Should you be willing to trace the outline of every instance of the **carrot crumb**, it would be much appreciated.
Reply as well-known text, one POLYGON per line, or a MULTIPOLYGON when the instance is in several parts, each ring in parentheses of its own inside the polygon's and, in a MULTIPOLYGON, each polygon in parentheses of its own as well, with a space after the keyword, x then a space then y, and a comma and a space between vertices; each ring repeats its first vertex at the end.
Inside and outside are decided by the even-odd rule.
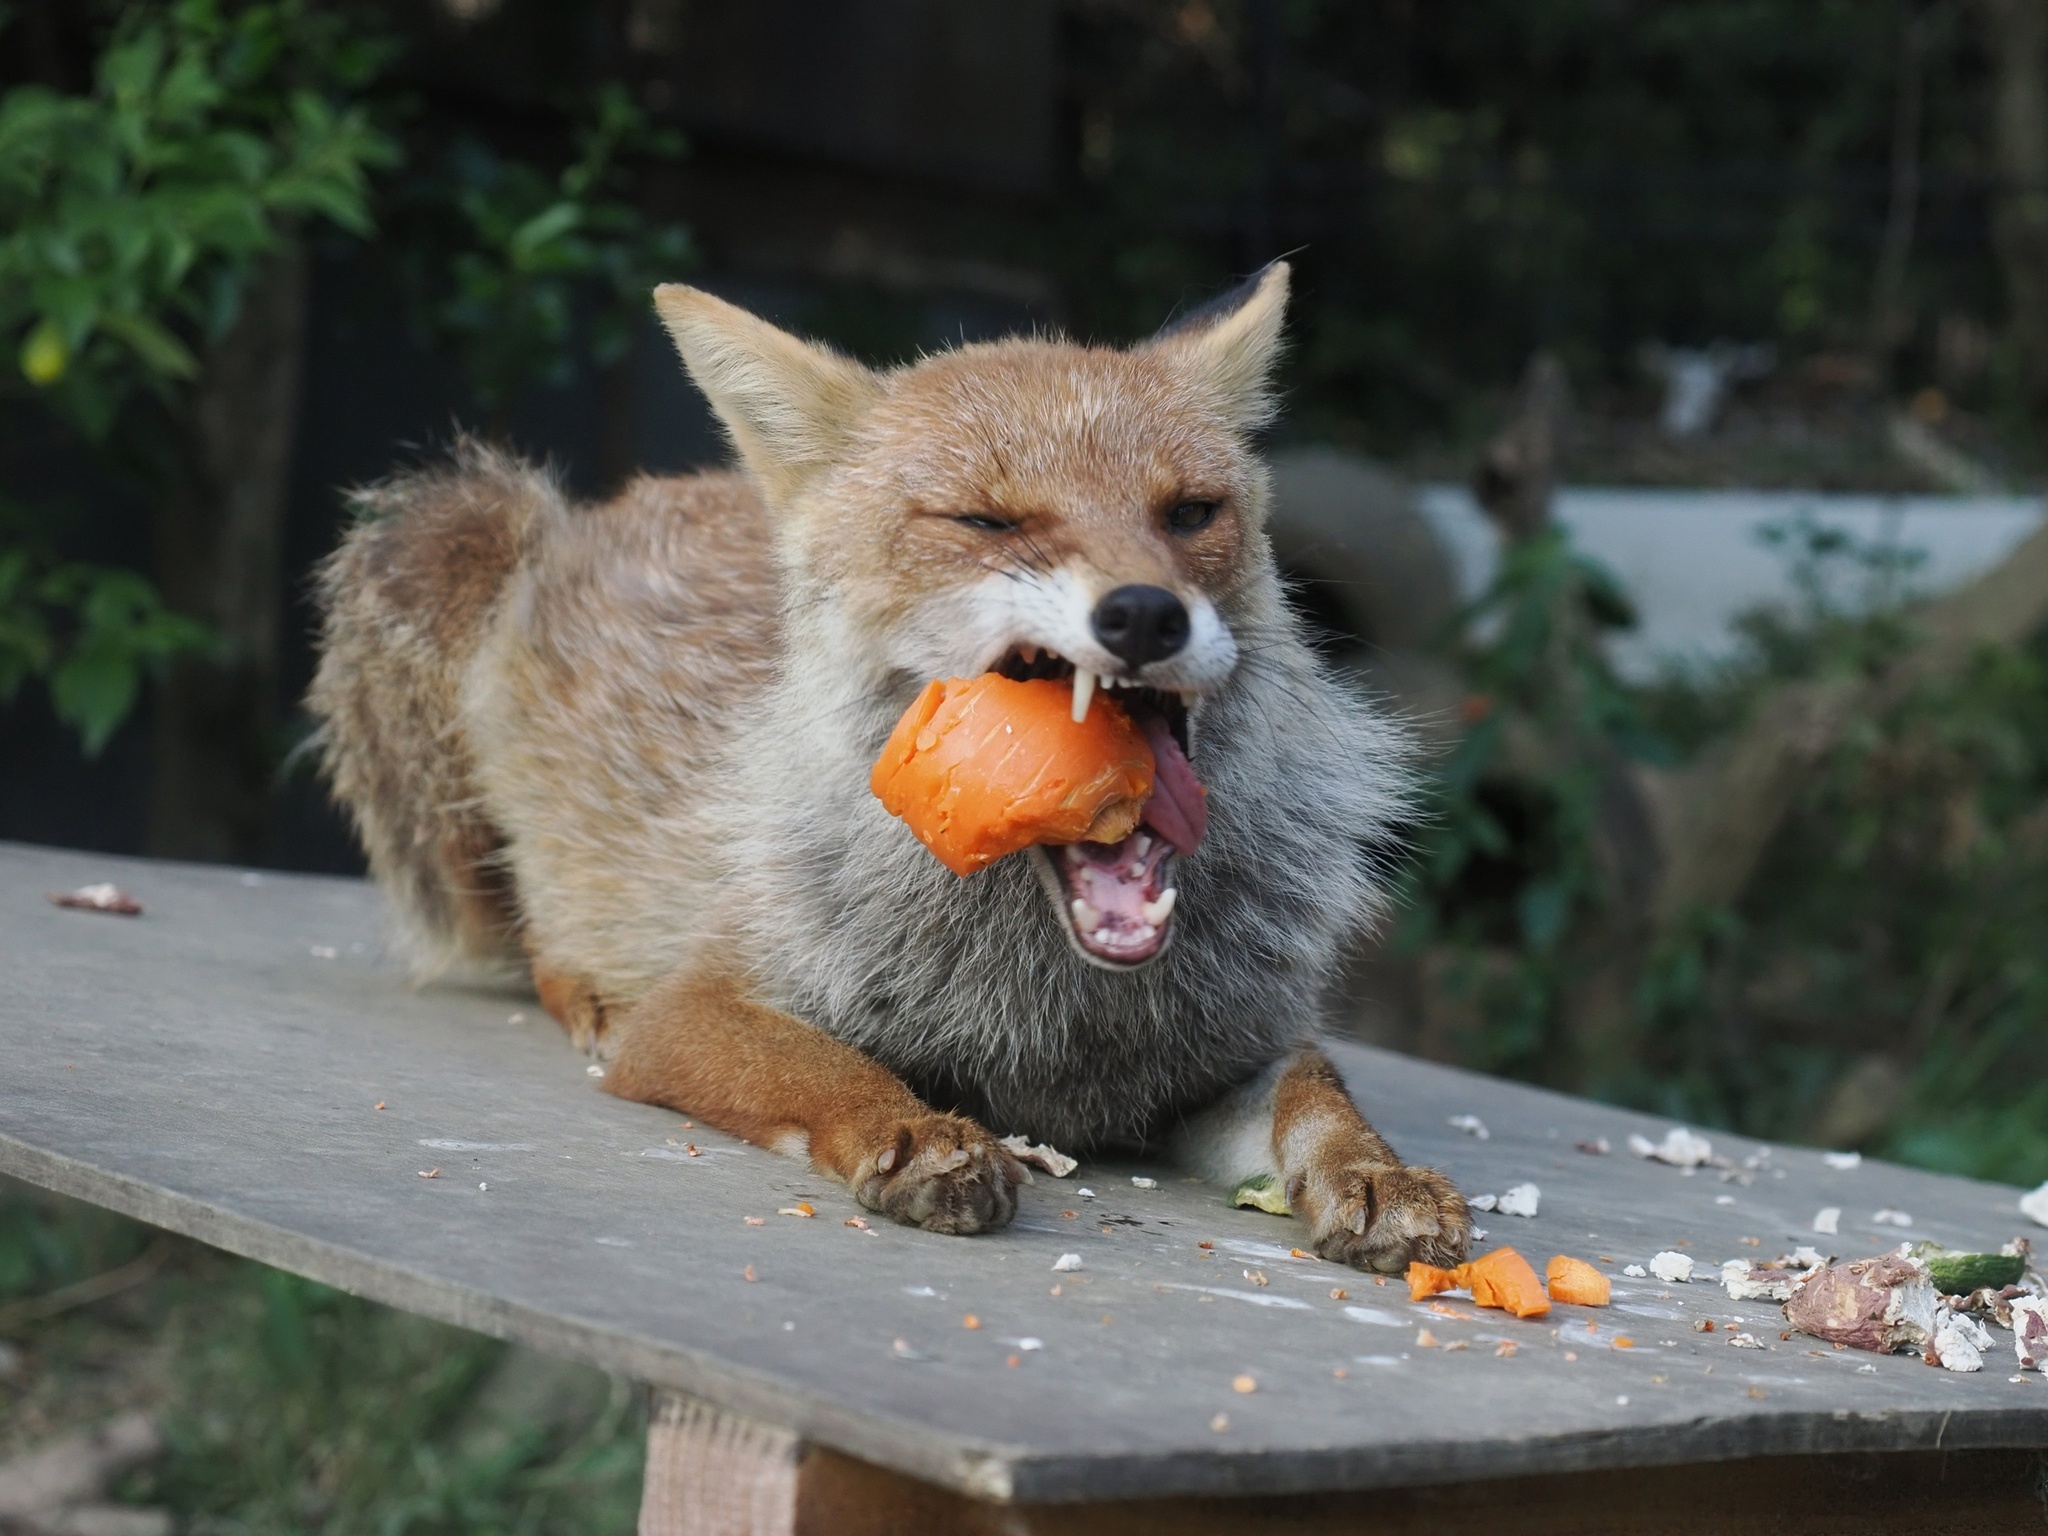
POLYGON ((376 1110, 381 1111, 385 1109, 386 1105, 385 1101, 378 1101, 373 1108, 376 1110))
POLYGON ((1578 1358, 1576 1352, 1566 1351, 1563 1356, 1565 1362, 1576 1362, 1578 1358))
POLYGON ((1196 1246, 1202 1250, 1214 1250, 1214 1245, 1213 1241, 1200 1241, 1196 1246))
POLYGON ((1618 1349, 1631 1349, 1635 1347, 1633 1338, 1626 1336, 1616 1336, 1613 1341, 1613 1346, 1618 1349))
POLYGON ((981 1329, 981 1322, 978 1315, 970 1313, 964 1316, 962 1324, 963 1328, 972 1331, 981 1329))
POLYGON ((1416 1348, 1439 1348, 1439 1342, 1431 1330, 1425 1327, 1419 1330, 1415 1340, 1416 1348))
POLYGON ((757 1278, 755 1267, 750 1264, 744 1267, 742 1274, 743 1279, 749 1282, 754 1282, 757 1278))
POLYGON ((1348 1379, 1349 1373, 1346 1368, 1340 1366, 1333 1369, 1333 1377, 1340 1379, 1348 1379))
POLYGON ((1021 1356, 1017 1354, 1013 1353, 1006 1357, 1006 1366, 1014 1368, 1021 1365, 1021 1356))
POLYGON ((1348 1291, 1341 1287, 1335 1287, 1330 1290, 1329 1295, 1332 1300, 1344 1300, 1348 1299, 1348 1291))
POLYGON ((1374 1285, 1383 1287, 1388 1283, 1386 1276, 1374 1276, 1374 1285))
POLYGON ((431 1170, 419 1171, 418 1176, 424 1179, 438 1178, 441 1170, 437 1167, 431 1170))
POLYGON ((694 1143, 687 1143, 684 1149, 687 1155, 694 1158, 702 1155, 700 1149, 697 1148, 694 1143))
POLYGON ((1220 1412, 1213 1416, 1210 1422, 1210 1427, 1214 1432, 1221 1433, 1228 1431, 1230 1422, 1227 1414, 1220 1412))
POLYGON ((1498 1342, 1495 1351, 1496 1358, 1511 1358, 1518 1352, 1518 1345, 1515 1341, 1503 1339, 1498 1342))
POLYGON ((863 1218, 857 1216, 844 1219, 843 1225, 865 1231, 869 1229, 869 1225, 863 1218))
POLYGON ((1307 1260, 1319 1261, 1318 1256, 1297 1247, 1290 1249, 1290 1257, 1307 1260))
POLYGON ((1077 1212, 1072 1210, 1063 1210, 1060 1214, 1063 1219, 1077 1219, 1077 1212))
POLYGON ((1761 1400, 1767 1398, 1768 1393, 1760 1387, 1753 1386, 1747 1389, 1746 1394, 1750 1399, 1761 1400))
POLYGON ((1257 1391, 1257 1383, 1254 1377, 1248 1374, 1240 1374, 1233 1378, 1231 1385, 1234 1391, 1240 1394, 1249 1394, 1257 1391))

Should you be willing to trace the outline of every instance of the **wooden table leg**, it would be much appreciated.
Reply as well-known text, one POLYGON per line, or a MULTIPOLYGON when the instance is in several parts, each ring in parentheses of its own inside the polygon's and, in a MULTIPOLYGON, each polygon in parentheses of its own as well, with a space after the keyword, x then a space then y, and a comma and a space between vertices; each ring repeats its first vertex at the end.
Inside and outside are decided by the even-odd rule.
POLYGON ((793 1536, 796 1528, 797 1479, 802 1446, 793 1432, 721 1411, 683 1395, 657 1390, 651 1403, 643 1499, 638 1526, 639 1536, 793 1536))

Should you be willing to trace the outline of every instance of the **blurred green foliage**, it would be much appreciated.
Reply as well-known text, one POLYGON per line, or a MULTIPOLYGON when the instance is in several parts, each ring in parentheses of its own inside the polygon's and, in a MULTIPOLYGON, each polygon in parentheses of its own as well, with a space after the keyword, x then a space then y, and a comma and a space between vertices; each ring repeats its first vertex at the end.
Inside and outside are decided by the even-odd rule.
POLYGON ((1675 764, 1726 739, 1777 686, 1832 674, 1876 675, 1914 644, 1910 576, 1919 556, 1799 517, 1765 532, 1787 560, 1799 602, 1746 617, 1747 648, 1737 662, 1636 687, 1619 682, 1603 655, 1602 635, 1628 615, 1614 581, 1552 528, 1510 551, 1491 590, 1462 621, 1457 642, 1472 694, 1464 736, 1439 767, 1399 940, 1412 952, 1432 949, 1464 1027, 1450 1045, 1469 1063, 1772 1139, 1810 1141, 1832 1129, 1870 1150, 1929 1167, 2027 1185, 2048 1178, 2048 964, 2038 939, 2048 921, 2048 634, 2018 648, 1984 648, 1961 676, 1927 681, 1877 716, 1857 720, 1825 756, 1741 897, 1727 907, 1688 914, 1627 974, 1623 1026, 1593 1040, 1571 1008, 1611 953, 1613 907, 1630 899, 1601 850, 1602 786, 1620 763, 1675 764))
MULTIPOLYGON (((639 1390, 591 1372, 549 1364, 472 1333, 427 1321, 194 1245, 162 1238, 169 1260, 143 1283, 92 1306, 5 1328, 26 1364, 0 1385, 0 1423, 17 1404, 63 1419, 141 1398, 155 1404, 170 1445, 164 1457, 127 1478, 117 1493, 127 1501, 166 1509, 191 1536, 274 1536, 294 1532, 341 1536, 586 1536, 634 1529, 643 1457, 644 1409, 639 1390)), ((0 1320, 12 1299, 40 1296, 133 1259, 152 1241, 147 1229, 85 1206, 0 1182, 0 1320)))
MULTIPOLYGON (((0 334, 17 356, 18 383, 113 467, 126 468, 151 498, 164 495, 181 396, 236 318, 261 264, 286 242, 322 229, 360 240, 382 227, 392 234, 421 337, 452 349, 476 398, 495 416, 524 387, 568 383, 583 365, 617 362, 654 282, 680 274, 694 259, 686 230, 647 219, 631 198, 635 163, 681 154, 681 136, 652 124, 621 86, 607 85, 564 115, 573 153, 556 169, 502 153, 473 131, 442 142, 390 81, 398 46, 361 14, 310 0, 142 0, 103 7, 108 29, 91 92, 77 96, 26 84, 0 98, 0 334)), ((59 559, 55 537, 26 541, 0 523, 0 704, 33 678, 47 682, 57 713, 95 754, 133 707, 145 679, 177 652, 205 649, 207 631, 167 611, 145 575, 59 559)))
POLYGON ((1614 674, 1601 645, 1605 632, 1634 623, 1633 607, 1612 574, 1574 549, 1565 531, 1553 526, 1508 547, 1489 589, 1457 619, 1452 649, 1466 687, 1465 731, 1429 780, 1432 803, 1423 850, 1409 873, 1396 945, 1411 952, 1432 948, 1452 960, 1442 984, 1463 995, 1485 1024, 1458 1043, 1472 1065, 1535 1077, 1570 1042, 1563 1015, 1569 981, 1584 962, 1570 942, 1614 897, 1595 850, 1603 787, 1615 755, 1658 756, 1662 746, 1643 724, 1635 698, 1614 674))
POLYGON ((21 374, 88 440, 104 439, 138 389, 164 397, 198 371, 200 353, 231 326, 255 267, 298 223, 321 218, 359 236, 370 230, 369 174, 395 161, 396 145, 347 94, 365 84, 380 63, 380 49, 351 36, 339 17, 297 0, 230 8, 214 0, 179 0, 167 6, 133 6, 122 13, 99 64, 93 93, 73 97, 34 85, 17 87, 0 100, 0 332, 16 340, 21 374))
MULTIPOLYGON (((1408 0, 1072 0, 1069 92, 1077 110, 1077 184, 1043 246, 1086 333, 1141 335, 1169 308, 1213 291, 1217 275, 1292 252, 1300 273, 1289 431, 1401 456, 1431 442, 1470 443, 1485 433, 1498 391, 1538 349, 1560 354, 1578 388, 1593 394, 1643 388, 1637 357, 1645 340, 1773 339, 1793 361, 1830 349, 1877 353, 1909 384, 1932 376, 1944 317, 1997 331, 1999 279, 1987 237, 1992 93, 1971 7, 1904 0, 1687 0, 1687 4, 1494 0, 1423 6, 1408 0), (1891 199, 1905 36, 1918 23, 1922 81, 1915 230, 1902 295, 1910 324, 1896 344, 1872 338, 1873 290, 1891 199)), ((1996 412, 2010 381, 1996 364, 1943 385, 1996 412)))
POLYGON ((503 155, 475 133, 460 133, 434 166, 401 193, 395 231, 421 334, 451 343, 481 403, 499 412, 515 393, 535 383, 562 386, 574 381, 583 357, 601 367, 623 358, 655 283, 674 279, 696 263, 690 237, 680 225, 653 223, 632 200, 634 162, 676 158, 685 148, 680 133, 654 125, 622 85, 603 85, 588 104, 571 115, 574 156, 553 175, 536 165, 503 155))

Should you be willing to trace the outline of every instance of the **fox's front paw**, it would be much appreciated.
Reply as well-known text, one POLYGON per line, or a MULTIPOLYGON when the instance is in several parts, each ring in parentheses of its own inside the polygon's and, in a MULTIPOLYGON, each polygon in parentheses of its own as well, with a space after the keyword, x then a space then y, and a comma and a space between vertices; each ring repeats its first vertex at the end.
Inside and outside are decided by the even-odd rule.
POLYGON ((1029 1181, 1028 1172, 985 1130, 966 1117, 932 1114, 896 1123, 890 1139, 862 1161, 850 1187, 861 1204, 905 1224, 937 1232, 962 1235, 1002 1228, 1015 1216, 1017 1184, 1029 1181))
POLYGON ((1310 1224, 1313 1250, 1324 1259, 1389 1274, 1401 1273, 1415 1259, 1446 1268, 1465 1261, 1472 1225, 1464 1199, 1444 1175, 1427 1167, 1351 1164, 1319 1169, 1298 1177, 1288 1193, 1294 1211, 1310 1224))

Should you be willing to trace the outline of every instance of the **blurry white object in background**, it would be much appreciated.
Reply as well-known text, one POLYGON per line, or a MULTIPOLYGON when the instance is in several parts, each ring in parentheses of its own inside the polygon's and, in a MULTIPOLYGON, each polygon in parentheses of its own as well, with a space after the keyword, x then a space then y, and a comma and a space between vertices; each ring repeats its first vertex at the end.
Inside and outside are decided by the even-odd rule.
POLYGON ((1645 346, 1640 357, 1645 370, 1664 381, 1665 395, 1660 417, 1661 430, 1671 438, 1688 438, 1701 435, 1712 426, 1733 385, 1765 377, 1776 367, 1776 348, 1768 343, 1739 345, 1723 340, 1703 349, 1669 347, 1659 342, 1645 346))
MULTIPOLYGON (((1788 552, 1765 544, 1759 530, 1809 515, 1820 528, 1841 530, 1859 544, 1922 552, 1926 558, 1903 578, 1908 593, 1931 595, 1954 589, 1995 567, 2043 521, 2040 497, 1884 496, 1821 492, 1565 487, 1556 494, 1555 515, 1579 549, 1610 569, 1638 607, 1639 627, 1615 634, 1611 653, 1622 675, 1639 681, 1653 677, 1669 663, 1698 665, 1731 659, 1743 645, 1733 621, 1748 610, 1776 604, 1796 613, 1800 596, 1790 578, 1788 552)), ((1466 487, 1440 484, 1416 487, 1416 504, 1442 542, 1467 601, 1483 593, 1498 566, 1500 537, 1466 487)), ((1847 612, 1868 604, 1872 595, 1853 584, 1833 596, 1847 612)))

